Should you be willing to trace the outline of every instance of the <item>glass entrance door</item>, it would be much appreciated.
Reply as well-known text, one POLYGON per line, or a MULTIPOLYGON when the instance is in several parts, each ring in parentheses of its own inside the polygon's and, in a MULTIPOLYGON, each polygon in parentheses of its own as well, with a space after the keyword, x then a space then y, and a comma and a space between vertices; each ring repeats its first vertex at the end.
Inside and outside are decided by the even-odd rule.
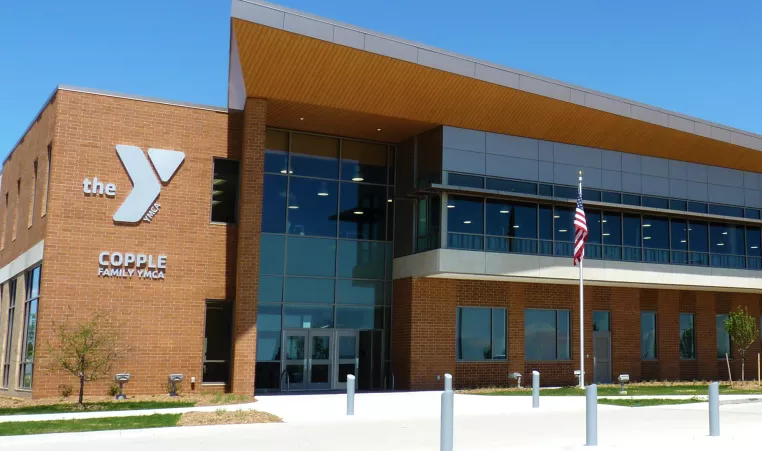
POLYGON ((359 336, 358 331, 348 330, 336 330, 337 353, 336 366, 334 385, 334 389, 346 389, 347 375, 351 374, 355 376, 359 383, 359 376, 358 372, 359 366, 359 336))
POLYGON ((308 383, 307 390, 326 390, 331 389, 332 379, 332 368, 333 360, 332 356, 333 352, 331 348, 333 331, 315 330, 309 330, 308 383))
POLYGON ((282 361, 284 367, 281 373, 281 389, 285 391, 297 391, 306 390, 307 386, 307 354, 308 330, 284 330, 283 335, 282 361))

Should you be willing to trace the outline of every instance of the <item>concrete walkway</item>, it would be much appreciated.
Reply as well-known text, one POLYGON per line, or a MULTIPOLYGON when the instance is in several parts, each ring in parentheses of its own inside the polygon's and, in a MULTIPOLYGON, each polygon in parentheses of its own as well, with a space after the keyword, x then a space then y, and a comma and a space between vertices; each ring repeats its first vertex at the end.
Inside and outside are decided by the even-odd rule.
MULTIPOLYGON (((257 449, 340 451, 437 450, 439 445, 439 392, 415 392, 411 393, 377 393, 356 395, 355 416, 345 417, 345 395, 262 396, 257 403, 230 407, 237 408, 246 407, 271 412, 284 418, 287 423, 197 427, 63 434, 41 436, 7 437, 0 439, 0 449, 8 449, 74 451, 97 448, 112 451, 139 449, 147 451, 178 449, 197 451, 212 449, 244 450, 257 449)), ((455 450, 535 449, 544 450, 581 450, 585 439, 584 397, 543 397, 539 409, 532 409, 530 397, 455 395, 455 450)), ((599 405, 599 450, 676 449, 706 450, 734 446, 758 447, 758 425, 762 423, 762 402, 722 405, 721 410, 721 438, 708 438, 708 409, 706 403, 635 408, 599 405)))

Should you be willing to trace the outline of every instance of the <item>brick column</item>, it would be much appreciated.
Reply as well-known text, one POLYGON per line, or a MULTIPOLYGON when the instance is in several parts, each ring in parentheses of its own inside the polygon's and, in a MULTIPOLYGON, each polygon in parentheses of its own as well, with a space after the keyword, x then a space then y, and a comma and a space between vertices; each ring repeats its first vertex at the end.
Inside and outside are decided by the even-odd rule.
POLYGON ((616 378, 619 374, 629 374, 633 381, 639 380, 641 376, 640 327, 640 290, 636 288, 611 287, 611 310, 612 364, 612 377, 616 378))
POLYGON ((241 155, 238 221, 238 237, 236 287, 236 297, 234 303, 232 392, 238 394, 253 394, 254 390, 256 342, 257 304, 262 210, 264 150, 266 131, 266 101, 262 99, 248 98, 245 105, 243 121, 243 142, 241 155))
POLYGON ((701 291, 696 293, 696 323, 695 327, 696 335, 696 350, 698 365, 699 377, 704 380, 711 380, 716 378, 718 373, 718 365, 716 339, 716 325, 715 320, 716 310, 714 293, 701 291))
POLYGON ((657 317, 658 357, 660 364, 660 378, 663 380, 676 380, 680 378, 679 343, 679 324, 680 302, 680 292, 676 290, 659 290, 658 298, 657 317))

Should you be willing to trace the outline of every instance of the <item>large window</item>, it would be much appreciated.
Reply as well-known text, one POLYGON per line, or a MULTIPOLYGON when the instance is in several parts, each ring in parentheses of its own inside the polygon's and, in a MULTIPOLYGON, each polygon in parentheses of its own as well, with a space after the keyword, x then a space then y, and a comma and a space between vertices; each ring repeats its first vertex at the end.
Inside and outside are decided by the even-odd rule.
POLYGON ((239 184, 239 162, 235 160, 223 159, 215 158, 213 162, 213 170, 211 212, 211 221, 222 223, 235 223, 237 220, 237 204, 239 184))
POLYGON ((231 327, 232 319, 230 303, 223 301, 207 301, 206 305, 203 359, 203 383, 228 383, 231 351, 231 327))
POLYGON ((27 272, 25 277, 26 285, 26 299, 24 305, 24 322, 19 361, 19 376, 18 387, 22 389, 31 389, 33 374, 36 345, 37 317, 39 296, 41 266, 37 267, 27 272))
POLYGON ((483 236, 484 232, 484 200, 479 198, 452 195, 447 198, 448 222, 447 226, 448 234, 448 247, 464 249, 483 250, 484 242, 483 236))
POLYGON ((570 347, 571 339, 570 328, 570 310, 558 310, 526 309, 524 318, 525 346, 525 361, 540 361, 567 360, 571 358, 571 352, 570 347))
POLYGON ((681 313, 679 317, 680 335, 679 339, 680 359, 696 359, 695 338, 695 315, 688 313, 681 313))
POLYGON ((12 344, 14 331, 14 324, 16 299, 17 279, 14 278, 9 281, 7 285, 9 302, 8 304, 7 319, 7 324, 5 342, 5 350, 3 362, 2 387, 4 388, 8 388, 10 379, 11 367, 10 365, 12 344))
POLYGON ((657 345, 656 312, 641 312, 641 360, 653 360, 657 359, 657 345))
POLYGON ((726 354, 732 359, 732 345, 730 337, 724 326, 724 322, 728 319, 728 314, 718 314, 716 317, 716 330, 717 352, 717 359, 725 359, 726 354))
POLYGON ((467 361, 492 360, 506 360, 507 337, 506 330, 506 308, 481 308, 459 307, 457 311, 456 336, 456 349, 457 359, 467 361))

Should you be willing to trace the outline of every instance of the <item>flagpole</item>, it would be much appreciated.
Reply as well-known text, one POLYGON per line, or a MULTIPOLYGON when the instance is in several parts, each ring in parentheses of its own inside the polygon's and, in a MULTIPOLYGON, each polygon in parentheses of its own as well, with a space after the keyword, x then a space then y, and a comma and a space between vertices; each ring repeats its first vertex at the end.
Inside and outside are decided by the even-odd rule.
MULTIPOLYGON (((579 262, 579 284, 580 314, 580 371, 579 388, 585 388, 584 351, 584 308, 583 285, 583 265, 584 257, 579 262)), ((579 194, 581 197, 582 187, 582 171, 579 171, 579 194)), ((583 257, 584 255, 584 249, 583 251, 583 257)))

